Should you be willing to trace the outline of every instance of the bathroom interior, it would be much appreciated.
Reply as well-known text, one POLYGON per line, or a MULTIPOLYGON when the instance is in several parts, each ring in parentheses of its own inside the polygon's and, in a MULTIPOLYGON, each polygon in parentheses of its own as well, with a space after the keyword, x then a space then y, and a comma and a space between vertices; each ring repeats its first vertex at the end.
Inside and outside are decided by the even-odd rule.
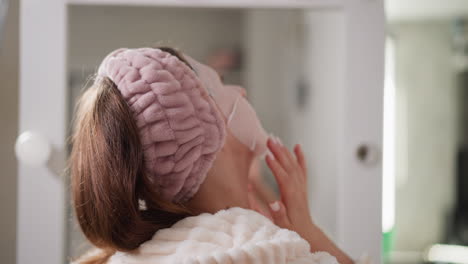
MULTIPOLYGON (((339 123, 341 116, 336 112, 343 100, 341 92, 344 85, 343 39, 348 34, 342 13, 335 9, 272 8, 192 7, 108 5, 73 5, 68 6, 66 78, 66 128, 69 132, 75 102, 83 89, 89 83, 101 60, 108 52, 118 47, 159 46, 174 47, 211 66, 223 76, 224 82, 242 85, 266 129, 281 138, 289 147, 298 142, 304 145, 310 160, 310 203, 312 215, 333 239, 339 236, 338 212, 327 208, 336 208, 340 189, 338 169, 331 165, 340 153, 336 140, 346 139, 347 129, 339 123)), ((355 152, 357 160, 363 155, 362 167, 381 168, 381 211, 377 218, 381 219, 381 246, 382 262, 392 264, 449 263, 468 263, 468 102, 468 1, 420 1, 386 0, 385 5, 385 25, 384 74, 381 124, 382 142, 376 146, 366 143, 355 152)), ((2 95, 0 99, 1 116, 0 157, 1 170, 0 185, 2 217, 0 248, 0 263, 17 263, 18 191, 18 164, 14 146, 19 132, 19 101, 20 2, 2 0, 0 6, 0 75, 2 95)), ((85 252, 90 246, 83 237, 73 217, 69 197, 65 191, 64 206, 66 213, 64 256, 73 258, 85 252)), ((264 180, 272 189, 276 189, 272 176, 263 164, 260 169, 264 180)))

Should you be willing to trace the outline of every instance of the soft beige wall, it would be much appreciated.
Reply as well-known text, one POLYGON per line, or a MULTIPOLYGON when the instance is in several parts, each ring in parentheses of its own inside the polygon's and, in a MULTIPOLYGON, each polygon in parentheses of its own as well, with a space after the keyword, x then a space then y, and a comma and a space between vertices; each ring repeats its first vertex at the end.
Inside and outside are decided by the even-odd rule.
POLYGON ((15 263, 16 251, 16 215, 17 165, 14 153, 14 142, 17 134, 18 124, 18 1, 10 1, 10 5, 9 12, 7 17, 6 26, 0 47, 0 120, 1 124, 0 135, 0 207, 1 212, 0 239, 0 263, 10 264, 15 263))

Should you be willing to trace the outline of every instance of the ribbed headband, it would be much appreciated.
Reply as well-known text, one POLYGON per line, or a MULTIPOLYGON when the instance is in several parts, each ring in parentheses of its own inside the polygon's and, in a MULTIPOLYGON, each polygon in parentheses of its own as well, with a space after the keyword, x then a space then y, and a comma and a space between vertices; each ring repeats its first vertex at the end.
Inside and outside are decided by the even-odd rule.
POLYGON ((98 70, 98 76, 105 76, 114 82, 133 113, 139 132, 140 140, 144 150, 145 169, 154 186, 164 200, 175 202, 183 202, 189 200, 198 190, 213 162, 216 154, 224 144, 225 134, 225 124, 221 113, 193 70, 175 56, 159 49, 151 48, 127 49, 123 48, 111 52, 103 61, 98 70))

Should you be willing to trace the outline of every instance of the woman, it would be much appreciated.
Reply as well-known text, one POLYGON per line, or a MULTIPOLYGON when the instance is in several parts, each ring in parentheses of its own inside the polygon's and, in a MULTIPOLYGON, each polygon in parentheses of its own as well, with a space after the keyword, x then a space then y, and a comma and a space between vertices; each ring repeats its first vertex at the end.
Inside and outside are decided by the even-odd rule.
POLYGON ((170 48, 142 48, 138 49, 118 49, 106 57, 99 68, 95 82, 82 96, 78 105, 74 127, 70 163, 74 207, 80 227, 87 238, 97 248, 79 259, 77 263, 294 263, 354 263, 311 220, 307 198, 307 171, 304 155, 300 146, 296 144, 293 155, 278 139, 268 137, 246 99, 244 90, 240 87, 223 85, 218 75, 209 67, 170 48), (263 212, 255 201, 255 190, 249 182, 248 173, 254 160, 268 152, 266 162, 277 180, 282 198, 270 204, 270 212, 263 212))

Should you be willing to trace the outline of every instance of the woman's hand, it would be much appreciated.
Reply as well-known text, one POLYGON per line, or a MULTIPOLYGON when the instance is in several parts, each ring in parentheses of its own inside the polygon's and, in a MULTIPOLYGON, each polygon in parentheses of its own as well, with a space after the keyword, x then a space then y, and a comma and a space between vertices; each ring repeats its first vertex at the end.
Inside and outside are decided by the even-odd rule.
POLYGON ((295 156, 283 145, 279 139, 274 140, 270 138, 267 143, 269 149, 273 156, 267 154, 266 162, 276 179, 281 195, 281 199, 270 204, 272 217, 274 221, 278 226, 292 230, 296 232, 304 238, 308 238, 314 226, 309 210, 307 186, 307 169, 304 155, 300 145, 295 145, 294 150, 295 156))
MULTIPOLYGON (((300 145, 295 145, 294 150, 294 155, 283 145, 279 139, 268 138, 267 145, 272 155, 267 155, 266 162, 276 179, 280 192, 280 200, 270 203, 270 210, 269 215, 260 208, 254 199, 249 199, 252 209, 256 210, 263 214, 271 217, 276 225, 296 232, 303 238, 308 241, 311 247, 311 251, 325 251, 336 257, 340 263, 346 264, 354 262, 330 240, 314 223, 310 215, 308 201, 307 168, 304 154, 300 145)), ((252 193, 253 189, 251 186, 248 191, 252 193)))
POLYGON ((270 203, 270 210, 267 212, 258 200, 258 195, 252 191, 258 191, 257 183, 253 182, 249 187, 249 200, 251 208, 271 219, 276 225, 296 232, 304 238, 310 237, 314 225, 311 218, 308 204, 307 185, 307 169, 304 155, 299 144, 294 147, 294 155, 283 145, 279 139, 268 138, 267 145, 272 155, 267 155, 266 162, 276 179, 281 195, 280 199, 270 203))

